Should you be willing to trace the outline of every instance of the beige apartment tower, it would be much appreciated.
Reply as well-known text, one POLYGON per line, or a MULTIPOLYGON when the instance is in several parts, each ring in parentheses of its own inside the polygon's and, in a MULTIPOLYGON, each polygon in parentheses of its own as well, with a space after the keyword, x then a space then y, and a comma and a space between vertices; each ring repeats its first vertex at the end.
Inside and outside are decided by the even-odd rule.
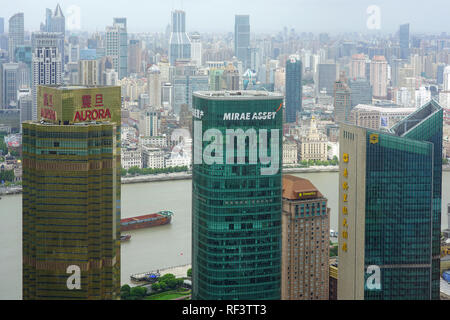
POLYGON ((328 300, 329 294, 329 209, 327 205, 327 200, 309 180, 290 175, 283 175, 282 210, 282 269, 281 296, 282 300, 328 300))

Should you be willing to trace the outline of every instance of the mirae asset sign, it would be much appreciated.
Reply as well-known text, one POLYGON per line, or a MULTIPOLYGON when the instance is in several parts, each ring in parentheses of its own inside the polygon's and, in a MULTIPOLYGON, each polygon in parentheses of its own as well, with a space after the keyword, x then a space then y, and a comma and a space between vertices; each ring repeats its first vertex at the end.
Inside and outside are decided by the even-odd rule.
MULTIPOLYGON (((267 167, 260 167, 261 175, 273 175, 278 173, 280 168, 281 138, 280 129, 268 129, 246 128, 246 132, 241 128, 227 129, 209 128, 203 133, 203 125, 202 121, 194 120, 194 164, 224 164, 224 158, 226 164, 255 164, 259 163, 267 167)), ((224 113, 223 120, 274 120, 277 112, 233 113, 224 113)), ((198 110, 193 110, 193 117, 201 119, 205 113, 198 110)))
POLYGON ((276 113, 277 112, 255 112, 253 113, 224 113, 223 120, 268 120, 275 119, 276 113))

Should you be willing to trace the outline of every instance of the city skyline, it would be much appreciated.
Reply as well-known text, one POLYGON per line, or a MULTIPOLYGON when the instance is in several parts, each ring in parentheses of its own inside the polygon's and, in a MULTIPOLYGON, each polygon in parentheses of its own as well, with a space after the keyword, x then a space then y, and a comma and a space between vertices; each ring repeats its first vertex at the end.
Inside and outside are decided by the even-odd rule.
POLYGON ((194 0, 188 4, 177 1, 162 3, 152 1, 144 3, 134 0, 141 10, 136 10, 134 6, 123 6, 118 2, 109 2, 107 8, 104 1, 90 2, 86 0, 66 1, 43 0, 37 4, 24 0, 20 0, 13 3, 5 3, 2 9, 2 15, 5 19, 5 31, 7 31, 7 20, 16 13, 24 11, 25 19, 25 30, 30 32, 39 29, 40 23, 45 20, 45 7, 54 10, 59 2, 65 16, 70 16, 71 6, 79 7, 81 14, 81 30, 90 32, 104 31, 104 26, 110 24, 111 17, 126 17, 128 21, 128 29, 130 33, 151 32, 163 32, 170 21, 170 12, 177 9, 186 11, 187 32, 233 32, 234 16, 238 14, 250 14, 253 33, 277 32, 286 26, 289 31, 292 27, 298 32, 325 32, 332 31, 336 33, 354 32, 382 34, 396 34, 399 24, 409 23, 411 27, 411 33, 440 33, 450 26, 450 22, 446 22, 445 10, 433 10, 441 5, 440 0, 430 0, 426 6, 421 6, 419 1, 415 0, 418 5, 412 5, 411 1, 405 1, 392 3, 386 0, 376 2, 365 0, 359 2, 330 0, 318 1, 289 1, 283 0, 274 5, 251 1, 242 3, 235 0, 224 3, 216 1, 212 5, 210 1, 202 0, 194 0), (379 28, 371 29, 367 28, 368 21, 375 13, 368 8, 376 5, 379 9, 379 28), (267 23, 267 15, 276 17, 273 23, 267 23), (214 25, 208 20, 203 17, 214 16, 214 25), (427 19, 431 14, 435 19, 427 19), (220 15, 213 15, 220 10, 220 15), (101 10, 102 15, 96 14, 101 10))

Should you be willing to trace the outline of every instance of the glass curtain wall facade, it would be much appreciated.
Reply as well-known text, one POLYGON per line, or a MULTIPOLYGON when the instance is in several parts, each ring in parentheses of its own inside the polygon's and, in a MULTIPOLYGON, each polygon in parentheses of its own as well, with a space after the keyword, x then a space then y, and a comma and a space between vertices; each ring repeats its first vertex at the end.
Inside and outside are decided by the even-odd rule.
POLYGON ((23 299, 117 299, 120 292, 120 253, 121 179, 120 175, 121 161, 120 142, 121 104, 120 87, 50 86, 39 86, 37 95, 39 122, 25 122, 23 126, 23 299))
POLYGON ((286 63, 286 79, 285 83, 286 89, 286 123, 295 123, 297 119, 297 112, 302 112, 302 63, 298 56, 290 56, 286 63))
POLYGON ((120 187, 116 163, 115 126, 111 124, 67 125, 55 125, 35 123, 23 123, 23 300, 54 299, 116 299, 120 293, 120 230, 116 227, 121 214, 117 208, 117 191, 120 187), (80 288, 70 287, 77 282, 69 278, 77 273, 77 267, 80 275, 80 288))
MULTIPOLYGON (((192 196, 192 211, 193 215, 192 232, 193 239, 192 243, 193 299, 219 300, 224 299, 281 299, 281 220, 282 182, 281 177, 282 133, 282 96, 262 92, 259 96, 247 90, 242 96, 226 96, 209 92, 194 94, 193 100, 194 150, 192 196), (261 169, 270 166, 258 160, 255 164, 249 164, 249 159, 258 154, 259 150, 249 148, 250 138, 245 138, 245 164, 236 164, 236 147, 239 143, 234 144, 233 155, 222 153, 223 164, 206 164, 204 159, 200 164, 195 161, 197 155, 208 149, 208 142, 202 139, 207 130, 216 129, 222 134, 224 144, 234 138, 226 137, 226 130, 242 129, 244 133, 250 129, 260 130, 267 129, 268 133, 267 146, 271 145, 271 139, 278 139, 277 150, 269 148, 269 155, 278 151, 279 170, 274 175, 261 175, 261 169), (250 114, 245 120, 224 120, 227 113, 250 114), (254 115, 263 112, 277 113, 270 119, 251 120, 254 115), (273 130, 279 132, 277 138, 273 130), (229 164, 231 159, 234 164, 229 164)), ((261 132, 257 141, 261 142, 261 132)))
POLYGON ((438 103, 432 100, 403 119, 387 131, 379 131, 343 124, 339 138, 341 149, 339 211, 339 276, 338 299, 397 300, 437 300, 441 297, 439 292, 440 272, 440 252, 442 155, 443 110, 438 103), (372 271, 379 268, 378 275, 372 271))

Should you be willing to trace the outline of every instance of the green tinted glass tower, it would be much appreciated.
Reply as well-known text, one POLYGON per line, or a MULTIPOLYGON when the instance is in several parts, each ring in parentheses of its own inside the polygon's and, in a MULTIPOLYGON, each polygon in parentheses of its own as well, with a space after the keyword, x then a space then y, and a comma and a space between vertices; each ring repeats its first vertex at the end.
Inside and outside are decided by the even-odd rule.
POLYGON ((193 118, 194 138, 192 194, 192 243, 193 299, 280 299, 281 291, 281 218, 282 184, 281 176, 282 142, 282 109, 283 97, 272 93, 255 91, 229 92, 195 92, 193 99, 193 118))
POLYGON ((40 122, 23 122, 23 299, 118 299, 120 292, 120 100, 120 87, 40 87, 38 95, 38 111, 40 122))
POLYGON ((442 138, 443 112, 441 107, 433 100, 399 122, 388 131, 376 131, 359 127, 343 124, 340 133, 340 145, 341 149, 339 187, 339 268, 338 299, 367 299, 371 300, 414 299, 439 299, 439 265, 441 216, 442 138))

